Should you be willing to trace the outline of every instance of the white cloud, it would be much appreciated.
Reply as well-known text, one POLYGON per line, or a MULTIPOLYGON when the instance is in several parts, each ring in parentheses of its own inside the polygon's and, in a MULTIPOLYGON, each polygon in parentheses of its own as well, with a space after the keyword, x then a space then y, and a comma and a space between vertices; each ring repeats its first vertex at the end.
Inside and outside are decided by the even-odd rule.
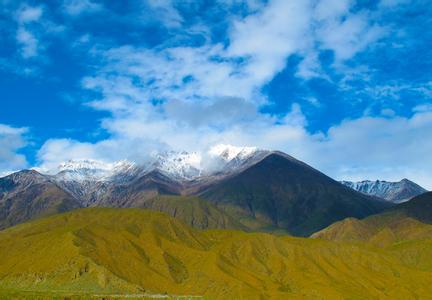
POLYGON ((322 44, 322 48, 333 50, 338 63, 345 60, 352 58, 354 55, 363 50, 373 42, 377 40, 383 36, 386 30, 378 25, 371 25, 369 20, 370 18, 367 12, 346 15, 346 18, 333 20, 324 23, 322 27, 317 30, 318 39, 322 44))
POLYGON ((0 124, 0 170, 4 175, 8 172, 18 170, 27 167, 27 162, 25 156, 16 152, 21 149, 27 145, 27 142, 25 136, 28 130, 25 128, 17 128, 9 126, 4 124, 0 124))
POLYGON ((24 24, 38 21, 41 17, 43 13, 43 11, 42 7, 34 7, 26 5, 24 5, 18 10, 17 15, 17 20, 20 24, 24 24))
POLYGON ((28 59, 37 56, 40 49, 40 45, 32 26, 35 22, 39 22, 43 14, 43 10, 42 7, 34 7, 26 5, 20 7, 16 14, 16 19, 18 26, 16 33, 16 39, 17 43, 20 47, 19 51, 21 55, 24 59, 28 59))
POLYGON ((311 20, 312 7, 310 1, 286 1, 278 0, 271 3, 260 13, 251 15, 241 20, 234 22, 232 30, 230 34, 230 45, 227 51, 229 55, 234 56, 246 57, 249 61, 240 71, 243 76, 247 77, 247 81, 252 81, 254 85, 259 86, 271 80, 276 73, 282 70, 285 66, 287 57, 290 55, 300 51, 307 46, 308 40, 306 34, 309 30, 312 19, 311 20))
POLYGON ((432 158, 429 154, 432 150, 432 141, 429 137, 432 130, 432 111, 423 110, 414 114, 411 118, 395 117, 391 118, 385 117, 365 117, 353 120, 348 120, 337 126, 332 127, 325 138, 316 147, 321 154, 321 159, 318 153, 311 153, 308 160, 332 175, 342 179, 346 178, 355 180, 366 179, 376 179, 399 180, 405 177, 413 180, 432 190, 432 158))
POLYGON ((20 52, 23 58, 27 59, 38 55, 39 45, 39 43, 37 39, 34 35, 34 34, 27 30, 22 27, 20 28, 19 28, 16 34, 16 39, 17 41, 21 46, 20 52))
POLYGON ((84 13, 91 13, 99 11, 103 9, 103 6, 90 0, 65 0, 63 4, 63 8, 65 13, 72 16, 77 16, 84 13))
POLYGON ((146 12, 145 12, 143 17, 144 19, 153 18, 164 24, 165 26, 174 28, 176 27, 180 27, 183 21, 184 21, 182 17, 175 7, 175 1, 169 0, 146 0, 147 7, 145 7, 146 12))

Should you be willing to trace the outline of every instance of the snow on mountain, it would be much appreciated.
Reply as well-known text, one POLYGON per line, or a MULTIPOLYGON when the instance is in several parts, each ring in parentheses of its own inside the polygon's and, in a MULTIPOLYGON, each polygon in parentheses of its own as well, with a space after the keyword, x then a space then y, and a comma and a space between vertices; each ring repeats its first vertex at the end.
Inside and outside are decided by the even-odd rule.
POLYGON ((131 162, 124 160, 112 163, 108 163, 100 161, 87 159, 82 159, 80 160, 70 160, 59 165, 57 174, 54 176, 57 180, 82 182, 86 180, 97 181, 108 181, 117 175, 122 174, 125 176, 130 173, 134 173, 136 170, 135 164, 131 162))
POLYGON ((210 156, 217 157, 219 157, 228 162, 234 159, 246 159, 258 150, 256 147, 238 147, 230 145, 222 144, 212 146, 209 151, 210 156))
POLYGON ((407 179, 402 180, 398 182, 379 181, 381 180, 372 181, 368 180, 356 182, 346 181, 341 181, 341 183, 353 189, 366 194, 376 196, 391 202, 395 203, 399 203, 407 201, 413 197, 426 192, 426 190, 420 186, 413 182, 407 179))
POLYGON ((163 153, 155 155, 157 156, 153 164, 154 168, 159 170, 170 177, 175 179, 186 180, 191 180, 200 176, 202 172, 201 161, 201 157, 198 153, 194 152, 190 153, 184 151, 180 152, 172 151, 163 153))
POLYGON ((48 173, 55 174, 54 177, 57 181, 69 181, 82 182, 87 181, 110 182, 128 181, 131 180, 139 175, 143 175, 156 169, 174 180, 183 181, 193 180, 203 176, 211 175, 216 172, 228 173, 241 166, 257 153, 263 153, 265 152, 254 147, 238 147, 220 144, 213 147, 207 153, 168 151, 159 153, 155 155, 145 163, 139 164, 125 160, 110 163, 89 159, 71 160, 60 164, 56 170, 52 170, 48 173))
POLYGON ((241 169, 262 158, 266 152, 253 147, 236 147, 228 145, 218 145, 203 153, 179 151, 168 151, 155 154, 148 161, 139 164, 125 160, 114 162, 106 162, 88 159, 71 160, 61 164, 54 170, 49 170, 50 178, 63 188, 78 198, 83 200, 84 205, 90 205, 116 186, 128 184, 155 170, 177 182, 184 183, 189 183, 197 179, 206 178, 215 174, 224 176, 241 169))

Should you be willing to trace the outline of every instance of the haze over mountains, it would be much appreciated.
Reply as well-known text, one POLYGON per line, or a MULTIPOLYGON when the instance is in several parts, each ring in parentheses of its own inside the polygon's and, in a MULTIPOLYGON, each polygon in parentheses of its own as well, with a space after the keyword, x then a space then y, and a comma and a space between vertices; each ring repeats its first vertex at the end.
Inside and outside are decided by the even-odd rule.
POLYGON ((58 170, 46 175, 33 171, 22 171, 0 179, 0 193, 1 213, 5 216, 0 224, 3 228, 35 217, 54 212, 67 210, 77 207, 99 206, 108 207, 139 207, 165 211, 175 216, 179 210, 184 211, 180 218, 191 224, 200 227, 223 227, 246 228, 250 230, 281 231, 302 236, 306 236, 337 221, 349 216, 361 218, 381 211, 390 205, 383 200, 359 193, 339 183, 300 161, 282 152, 262 150, 251 147, 240 148, 226 145, 220 145, 211 149, 208 154, 201 156, 195 153, 179 152, 168 152, 155 155, 155 159, 140 165, 126 161, 107 164, 90 160, 70 161, 60 165, 58 170), (207 215, 209 211, 217 212, 226 222, 211 222, 207 215), (27 209, 35 204, 31 199, 41 198, 46 202, 37 205, 37 209, 27 209), (50 195, 62 195, 54 202, 44 196, 48 188, 50 195), (176 201, 171 197, 181 197, 184 201, 176 201), (20 212, 24 208, 29 212, 23 216, 20 212), (19 208, 13 203, 22 203, 19 208), (184 206, 189 207, 189 212, 185 211, 184 206))

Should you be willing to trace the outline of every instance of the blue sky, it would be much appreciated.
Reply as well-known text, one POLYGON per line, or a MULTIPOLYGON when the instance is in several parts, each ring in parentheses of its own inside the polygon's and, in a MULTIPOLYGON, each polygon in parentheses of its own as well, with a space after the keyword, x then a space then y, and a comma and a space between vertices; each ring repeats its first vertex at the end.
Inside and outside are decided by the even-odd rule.
POLYGON ((432 7, 428 1, 391 0, 369 1, 334 0, 214 1, 135 0, 123 1, 70 0, 57 1, 0 1, 0 173, 31 167, 49 169, 67 159, 90 158, 108 161, 123 159, 145 160, 149 153, 163 149, 182 149, 192 151, 204 151, 213 144, 221 143, 283 150, 338 179, 377 179, 398 180, 406 176, 432 189, 432 49, 432 7))

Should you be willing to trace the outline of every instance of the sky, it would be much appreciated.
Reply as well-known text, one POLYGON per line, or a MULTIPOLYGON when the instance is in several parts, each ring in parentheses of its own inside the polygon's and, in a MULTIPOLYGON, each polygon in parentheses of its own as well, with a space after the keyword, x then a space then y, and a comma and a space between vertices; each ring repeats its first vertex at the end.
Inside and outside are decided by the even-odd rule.
POLYGON ((121 1, 74 0, 38 1, 0 0, 0 174, 31 167, 49 170, 65 160, 88 158, 110 162, 123 159, 145 161, 151 153, 170 149, 202 152, 219 143, 284 151, 338 180, 397 180, 408 178, 432 190, 432 7, 429 0, 381 0, 377 1, 331 0, 195 0, 129 0, 121 1))

